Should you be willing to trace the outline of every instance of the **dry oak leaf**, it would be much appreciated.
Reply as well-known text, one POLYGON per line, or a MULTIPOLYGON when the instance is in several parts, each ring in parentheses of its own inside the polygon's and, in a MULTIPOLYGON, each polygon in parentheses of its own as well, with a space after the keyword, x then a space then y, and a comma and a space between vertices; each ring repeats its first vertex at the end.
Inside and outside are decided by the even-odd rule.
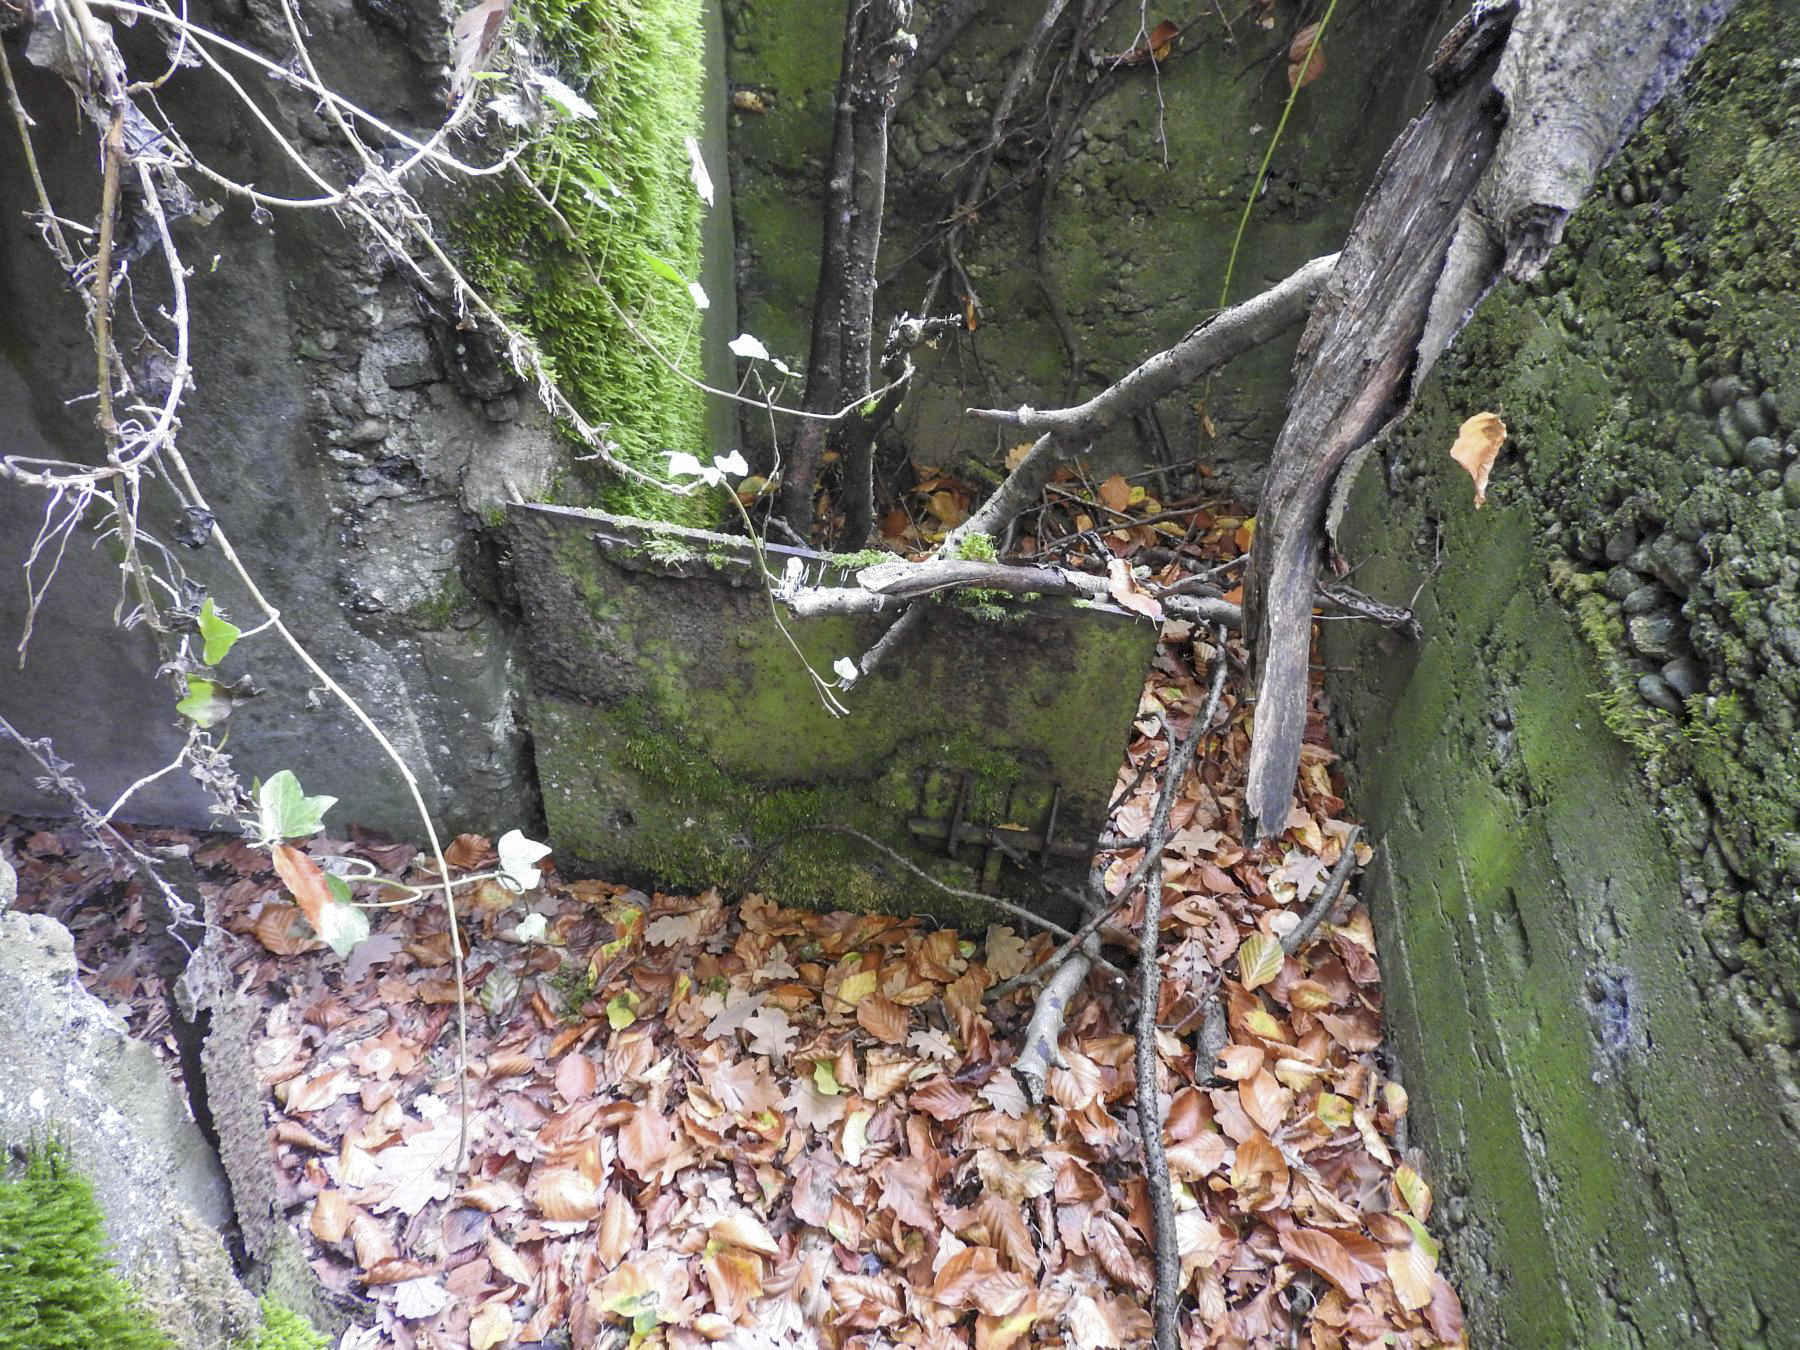
POLYGON ((1474 504, 1479 509, 1484 503, 1490 472, 1507 436, 1507 429, 1503 421, 1493 412, 1481 412, 1465 420, 1450 451, 1451 457, 1469 473, 1475 484, 1474 504))

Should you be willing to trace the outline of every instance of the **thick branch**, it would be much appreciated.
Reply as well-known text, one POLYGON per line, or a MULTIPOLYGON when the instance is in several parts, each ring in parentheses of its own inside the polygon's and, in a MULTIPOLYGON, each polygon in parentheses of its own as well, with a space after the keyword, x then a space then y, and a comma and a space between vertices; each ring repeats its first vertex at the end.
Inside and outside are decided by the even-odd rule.
POLYGON ((1150 358, 1118 383, 1076 408, 1060 410, 969 410, 969 415, 1039 433, 1038 441, 990 497, 946 540, 947 547, 974 533, 997 535, 1038 498, 1060 463, 1122 419, 1151 406, 1158 399, 1204 377, 1237 356, 1277 336, 1302 319, 1335 259, 1314 259, 1274 287, 1211 318, 1171 348, 1150 358))
POLYGON ((1459 84, 1447 89, 1400 135, 1385 160, 1303 336, 1292 410, 1273 448, 1245 581, 1246 615, 1257 675, 1256 714, 1245 801, 1251 834, 1279 830, 1287 816, 1305 726, 1314 584, 1321 547, 1320 523, 1332 478, 1343 459, 1401 411, 1408 374, 1458 213, 1480 179, 1499 137, 1499 110, 1489 85, 1510 23, 1510 12, 1492 12, 1462 35, 1459 84))
POLYGON ((1227 310, 1200 325, 1173 346, 1153 356, 1093 398, 1075 407, 1055 410, 970 409, 968 415, 1030 432, 1093 438, 1172 393, 1198 380, 1236 355, 1273 338, 1302 319, 1337 262, 1336 254, 1310 260, 1272 288, 1227 310))
POLYGON ((1534 275, 1604 162, 1697 52, 1732 5, 1726 0, 1543 0, 1478 6, 1441 46, 1431 70, 1437 98, 1391 148, 1303 339, 1293 409, 1272 454, 1245 584, 1246 616, 1256 661, 1257 711, 1245 802, 1252 832, 1279 829, 1286 816, 1304 730, 1313 581, 1321 553, 1320 524, 1332 481, 1346 458, 1404 412, 1419 381, 1500 274, 1534 275))

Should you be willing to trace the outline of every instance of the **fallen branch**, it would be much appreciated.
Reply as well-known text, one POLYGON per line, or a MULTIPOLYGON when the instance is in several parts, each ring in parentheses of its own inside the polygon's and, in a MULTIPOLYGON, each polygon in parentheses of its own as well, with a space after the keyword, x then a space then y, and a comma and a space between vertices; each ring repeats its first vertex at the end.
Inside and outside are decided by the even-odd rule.
MULTIPOLYGON (((1178 745, 1170 734, 1172 748, 1140 863, 1111 904, 1101 903, 1099 885, 1090 882, 1090 918, 1042 963, 990 991, 989 1000, 997 999, 1051 972, 1050 980, 1036 1002, 1019 1058, 1013 1067, 1031 1101, 1041 1101, 1050 1068, 1060 1062, 1056 1048, 1068 1000, 1095 964, 1099 964, 1097 931, 1121 910, 1155 870, 1160 889, 1160 858, 1169 833, 1170 814, 1198 744, 1216 715, 1228 666, 1222 629, 1214 634, 1217 647, 1212 687, 1207 704, 1178 745)), ((1156 961, 1154 934, 1147 945, 1140 942, 1140 970, 1144 960, 1156 961)))
MULTIPOLYGON (((1106 578, 1070 569, 1041 566, 1019 566, 973 560, 941 559, 917 563, 900 562, 877 564, 857 572, 855 587, 813 587, 796 590, 782 597, 797 616, 808 617, 882 612, 903 602, 946 591, 969 588, 999 591, 1009 594, 1070 596, 1096 602, 1113 603, 1106 578)), ((1163 593, 1151 586, 1146 592, 1159 598, 1167 616, 1238 629, 1242 621, 1239 607, 1216 597, 1163 593)))
POLYGON ((1298 953, 1332 912, 1356 865, 1355 845, 1363 828, 1358 824, 1353 826, 1343 842, 1343 851, 1332 871, 1320 896, 1296 928, 1280 941, 1284 955, 1292 956, 1298 953))
POLYGON ((1546 0, 1477 6, 1447 37, 1430 66, 1436 97, 1391 147, 1303 336, 1292 409, 1272 452, 1243 590, 1256 675, 1256 719, 1244 799, 1249 837, 1279 831, 1288 812, 1305 728, 1313 590, 1323 550, 1322 519, 1333 482, 1346 459, 1405 414, 1419 381, 1502 272, 1519 280, 1534 276, 1602 165, 1702 46, 1732 6, 1703 0, 1546 0))
POLYGON ((1222 694, 1227 665, 1223 631, 1217 632, 1213 679, 1207 707, 1172 756, 1145 845, 1144 910, 1141 928, 1135 1058, 1137 1108, 1152 1212, 1156 1279, 1153 1301, 1154 1342, 1158 1350, 1180 1350, 1177 1315, 1180 1286, 1180 1261, 1169 1169, 1163 1142, 1163 1112, 1157 1084, 1157 1018, 1162 974, 1159 956, 1163 849, 1167 841, 1171 811, 1203 734, 1207 731, 1222 694))
POLYGON ((1035 444, 990 497, 944 541, 950 552, 957 542, 976 532, 996 536, 1037 499, 1058 466, 1094 437, 1166 395, 1196 381, 1241 354, 1277 336, 1305 317, 1317 290, 1331 272, 1335 256, 1312 260, 1276 286, 1208 319, 1171 348, 1152 357, 1092 400, 1071 409, 1043 411, 1033 410, 968 409, 968 415, 1040 434, 1035 444))

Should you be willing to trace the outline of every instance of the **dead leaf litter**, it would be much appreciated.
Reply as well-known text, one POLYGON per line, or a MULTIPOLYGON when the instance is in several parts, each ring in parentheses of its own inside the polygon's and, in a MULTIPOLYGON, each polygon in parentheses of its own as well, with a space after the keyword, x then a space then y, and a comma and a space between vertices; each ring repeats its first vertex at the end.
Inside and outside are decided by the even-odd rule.
MULTIPOLYGON (((187 847, 230 939, 236 974, 263 1006, 256 1057, 283 1201, 325 1288, 364 1307, 361 1349, 501 1350, 544 1343, 770 1350, 791 1346, 1123 1350, 1150 1338, 1151 1207, 1138 1140, 1130 1015, 1095 975, 1069 1011, 1044 1104, 1031 1105, 1012 1070, 1034 991, 983 997, 1051 953, 1049 938, 999 923, 969 934, 906 918, 788 910, 760 896, 677 895, 554 876, 525 898, 483 881, 464 895, 469 1000, 468 1167, 452 1179, 461 1121, 450 941, 441 909, 429 901, 372 911, 374 934, 341 960, 316 939, 265 855, 239 840, 140 829, 160 847, 187 847), (521 938, 529 914, 543 916, 544 940, 521 938)), ((1240 705, 1242 654, 1170 622, 1145 687, 1102 868, 1116 896, 1139 864, 1168 748, 1204 706, 1212 660, 1234 661, 1221 712, 1179 790, 1164 855, 1158 1059, 1181 1260, 1183 1341, 1190 1347, 1422 1347, 1464 1344, 1462 1307, 1438 1266, 1424 1164, 1405 1144, 1406 1092, 1383 1068, 1380 973, 1367 909, 1348 898, 1297 954, 1283 952, 1351 835, 1316 685, 1294 803, 1281 838, 1247 849, 1240 826, 1247 711, 1240 705), (1197 1062, 1215 995, 1229 1036, 1215 1062, 1197 1062)), ((0 841, 20 871, 20 902, 72 926, 88 984, 172 1059, 161 985, 147 956, 137 885, 71 828, 6 822, 0 841)), ((310 862, 358 857, 413 885, 432 880, 413 848, 366 837, 311 841, 310 862)), ((1176 552, 1213 566, 1241 552, 1252 528, 1240 517, 1200 512, 1176 552)), ((449 849, 455 869, 491 867, 492 846, 471 834, 449 849)), ((1134 933, 1143 905, 1134 898, 1101 936, 1134 933)), ((1126 554, 1169 535, 1134 526, 1126 554)), ((1138 598, 1129 570, 1114 569, 1113 593, 1138 598)))

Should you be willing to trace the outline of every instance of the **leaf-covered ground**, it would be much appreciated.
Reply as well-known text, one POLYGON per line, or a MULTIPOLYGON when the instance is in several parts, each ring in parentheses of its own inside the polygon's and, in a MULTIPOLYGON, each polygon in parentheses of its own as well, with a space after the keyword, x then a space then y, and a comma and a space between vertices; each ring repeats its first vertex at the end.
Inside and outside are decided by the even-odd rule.
MULTIPOLYGON (((160 846, 187 844, 230 933, 237 972, 267 1007, 256 1058, 288 1208, 327 1287, 368 1301, 371 1330, 346 1336, 352 1347, 677 1346, 1132 1347, 1150 1336, 1151 1211, 1137 1134, 1129 1008, 1098 972, 1070 1009, 1045 1103, 1030 1104, 1010 1068, 1033 1003, 1030 988, 994 1000, 989 991, 1051 952, 1050 939, 1001 924, 965 934, 915 919, 786 910, 756 896, 649 894, 621 885, 556 878, 523 900, 486 881, 467 892, 469 1027, 465 1174, 451 1178, 462 1131, 451 943, 442 909, 428 899, 376 911, 373 936, 343 960, 313 940, 262 853, 239 841, 146 830, 160 846)), ((1285 836, 1252 850, 1241 843, 1241 657, 1171 624, 1145 687, 1103 867, 1115 893, 1136 867, 1161 787, 1160 763, 1206 702, 1212 660, 1233 662, 1220 709, 1176 800, 1165 856, 1159 1058, 1182 1263, 1184 1340, 1190 1347, 1419 1347, 1462 1344, 1462 1308, 1436 1267, 1429 1187, 1405 1147, 1406 1092, 1383 1071, 1380 981, 1368 913, 1350 897, 1295 956, 1280 946, 1313 903, 1350 835, 1317 708, 1285 836), (1229 1040, 1217 1061, 1196 1062, 1213 998, 1226 1009, 1229 1040)), ((21 901, 71 923, 96 992, 129 1006, 139 1034, 162 1038, 161 990, 131 938, 144 930, 134 888, 73 830, 9 824, 3 842, 20 869, 21 901)), ((1142 527, 1112 536, 1114 553, 1171 544, 1169 568, 1228 562, 1248 538, 1238 518, 1202 514, 1171 540, 1142 527)), ((330 872, 352 854, 415 883, 430 876, 411 846, 315 840, 311 853, 330 872)), ((1133 961, 1141 900, 1102 932, 1121 965, 1133 961)), ((488 841, 465 835, 450 852, 464 871, 492 866, 488 841)))

